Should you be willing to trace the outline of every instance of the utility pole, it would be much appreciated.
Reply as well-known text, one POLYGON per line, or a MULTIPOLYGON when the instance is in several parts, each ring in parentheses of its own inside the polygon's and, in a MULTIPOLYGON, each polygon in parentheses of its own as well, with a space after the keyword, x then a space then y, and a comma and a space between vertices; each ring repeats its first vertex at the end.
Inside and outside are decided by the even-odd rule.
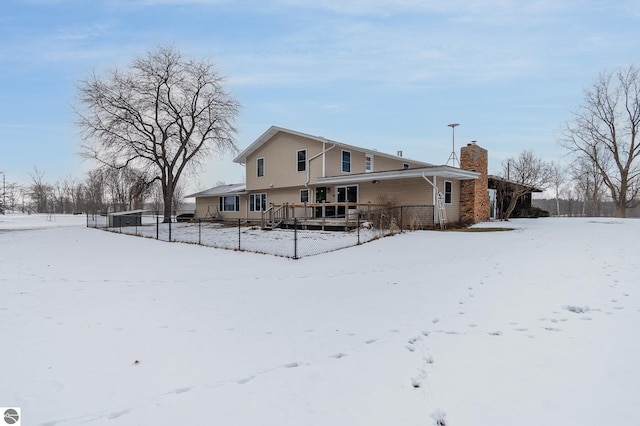
POLYGON ((4 171, 0 171, 1 174, 2 172, 3 178, 3 190, 2 209, 2 214, 5 215, 6 213, 6 175, 4 171))

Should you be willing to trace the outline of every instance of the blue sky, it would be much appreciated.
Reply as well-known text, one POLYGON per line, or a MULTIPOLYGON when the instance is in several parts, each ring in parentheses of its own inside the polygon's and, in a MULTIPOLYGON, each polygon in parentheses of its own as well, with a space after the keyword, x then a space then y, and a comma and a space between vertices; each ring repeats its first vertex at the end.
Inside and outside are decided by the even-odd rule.
MULTIPOLYGON (((213 60, 231 92, 243 106, 237 121, 239 149, 245 148, 273 124, 279 126, 385 152, 403 151, 406 157, 438 164, 446 163, 451 151, 452 133, 448 123, 460 123, 455 132, 456 149, 474 139, 490 152, 490 172, 497 172, 503 159, 528 149, 547 159, 562 160, 563 152, 555 142, 560 129, 582 99, 583 90, 593 83, 599 72, 640 63, 640 1, 517 0, 263 0, 257 1, 197 0, 1 0, 0 11, 0 167, 9 182, 26 182, 36 166, 50 183, 68 176, 80 178, 93 166, 78 157, 79 136, 74 113, 78 81, 95 71, 100 74, 110 67, 125 67, 135 58, 160 45, 174 45, 186 56, 213 60)), ((245 171, 228 157, 210 160, 202 171, 190 181, 189 189, 204 189, 219 181, 240 182, 245 171)))

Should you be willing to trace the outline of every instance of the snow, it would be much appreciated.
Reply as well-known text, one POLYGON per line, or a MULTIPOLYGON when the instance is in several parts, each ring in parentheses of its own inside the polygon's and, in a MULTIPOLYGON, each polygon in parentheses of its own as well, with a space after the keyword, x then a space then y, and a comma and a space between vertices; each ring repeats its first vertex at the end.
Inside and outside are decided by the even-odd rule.
POLYGON ((538 219, 482 224, 478 227, 509 226, 517 229, 506 232, 453 232, 419 231, 381 239, 367 244, 298 260, 141 238, 87 228, 83 216, 0 215, 0 335, 4 344, 0 354, 0 406, 19 407, 25 425, 130 425, 139 424, 302 425, 445 425, 639 425, 640 381, 640 263, 636 257, 640 221, 617 219, 538 219))
MULTIPOLYGON (((350 247, 395 233, 400 230, 376 229, 368 222, 362 222, 360 229, 353 229, 348 232, 338 232, 326 230, 309 231, 302 229, 272 229, 267 234, 258 226, 254 225, 213 222, 201 222, 162 223, 154 216, 143 216, 140 226, 110 227, 109 231, 157 239, 164 241, 183 242, 233 250, 240 250, 293 258, 310 256, 350 247)), ((98 228, 108 228, 106 217, 94 218, 90 216, 86 218, 88 226, 98 228)))

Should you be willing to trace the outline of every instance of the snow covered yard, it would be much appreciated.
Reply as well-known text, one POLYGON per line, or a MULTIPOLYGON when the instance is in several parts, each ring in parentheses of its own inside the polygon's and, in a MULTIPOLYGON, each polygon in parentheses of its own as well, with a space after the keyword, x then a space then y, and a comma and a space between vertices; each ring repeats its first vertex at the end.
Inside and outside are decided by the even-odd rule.
POLYGON ((142 225, 109 228, 106 217, 87 216, 87 226, 105 229, 111 232, 121 233, 167 241, 199 244, 211 247, 245 251, 294 258, 316 255, 357 245, 398 232, 400 230, 376 229, 367 221, 360 228, 344 232, 313 230, 297 229, 275 229, 268 231, 261 230, 260 226, 229 222, 225 223, 204 221, 203 222, 161 223, 161 219, 154 216, 142 216, 142 225))
POLYGON ((640 425, 640 279, 640 262, 637 256, 640 221, 613 219, 562 219, 512 220, 512 232, 412 232, 379 240, 361 246, 297 260, 137 238, 85 228, 85 217, 0 216, 0 335, 4 344, 0 356, 0 406, 21 406, 23 425, 104 425, 195 424, 246 425, 433 425, 441 418, 446 425, 640 425))

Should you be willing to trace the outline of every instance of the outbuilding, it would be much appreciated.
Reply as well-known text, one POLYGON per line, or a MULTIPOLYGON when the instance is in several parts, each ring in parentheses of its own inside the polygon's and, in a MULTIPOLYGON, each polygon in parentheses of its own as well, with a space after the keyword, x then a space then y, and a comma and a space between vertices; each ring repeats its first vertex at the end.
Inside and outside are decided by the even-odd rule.
POLYGON ((146 210, 129 210, 131 211, 126 211, 111 213, 108 214, 109 223, 109 227, 117 227, 138 226, 142 225, 142 215, 146 210))

